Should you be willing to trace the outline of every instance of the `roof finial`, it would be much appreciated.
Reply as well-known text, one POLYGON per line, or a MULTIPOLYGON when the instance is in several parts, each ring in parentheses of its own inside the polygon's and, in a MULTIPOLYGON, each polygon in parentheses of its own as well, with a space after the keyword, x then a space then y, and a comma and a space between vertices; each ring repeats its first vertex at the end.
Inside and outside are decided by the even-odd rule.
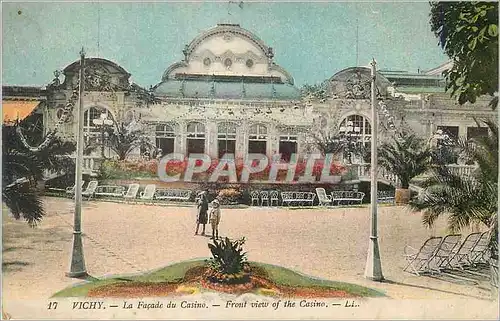
POLYGON ((183 52, 183 53, 185 57, 184 59, 186 63, 188 60, 188 50, 189 46, 186 44, 182 52, 183 52))

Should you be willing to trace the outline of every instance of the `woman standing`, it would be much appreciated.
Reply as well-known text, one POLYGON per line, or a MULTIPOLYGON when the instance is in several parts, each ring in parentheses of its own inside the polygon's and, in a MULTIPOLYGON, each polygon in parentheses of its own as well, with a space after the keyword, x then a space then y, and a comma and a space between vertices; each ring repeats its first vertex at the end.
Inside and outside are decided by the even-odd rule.
POLYGON ((208 198, 207 193, 206 191, 202 191, 197 197, 197 224, 195 234, 197 236, 200 224, 204 225, 203 226, 201 235, 205 236, 205 229, 208 219, 208 198))

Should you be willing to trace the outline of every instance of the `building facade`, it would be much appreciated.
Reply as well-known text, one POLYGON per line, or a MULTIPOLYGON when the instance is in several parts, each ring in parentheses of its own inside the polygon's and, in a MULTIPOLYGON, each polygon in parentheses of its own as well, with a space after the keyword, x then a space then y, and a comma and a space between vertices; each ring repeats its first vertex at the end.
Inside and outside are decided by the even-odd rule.
MULTIPOLYGON (((106 118, 112 121, 113 127, 119 124, 144 130, 148 139, 159 153, 205 153, 214 158, 229 152, 243 159, 247 153, 261 153, 270 156, 279 152, 285 160, 292 153, 305 155, 316 150, 314 140, 329 133, 341 131, 365 145, 370 144, 372 123, 370 108, 370 68, 350 67, 336 73, 325 82, 320 93, 302 92, 295 86, 293 76, 276 63, 274 50, 251 32, 235 24, 220 24, 202 33, 185 46, 180 61, 165 69, 158 84, 147 91, 129 81, 130 75, 125 69, 109 60, 98 58, 87 58, 85 62, 84 131, 86 143, 105 141, 104 129, 97 120, 106 118)), ((450 66, 444 65, 432 70, 416 74, 394 71, 378 71, 376 81, 376 95, 387 107, 379 115, 381 141, 392 136, 395 128, 405 127, 430 140, 439 132, 454 136, 471 137, 484 134, 486 129, 478 127, 475 119, 489 118, 496 116, 488 105, 489 97, 480 98, 475 104, 458 105, 446 92, 441 72, 450 66)), ((78 84, 79 60, 66 67, 43 91, 45 96, 36 110, 42 115, 45 133, 57 127, 59 135, 74 140, 77 127, 75 110, 66 116, 64 108, 78 84)), ((4 94, 4 101, 10 97, 4 94)), ((109 150, 105 156, 112 156, 109 150)))

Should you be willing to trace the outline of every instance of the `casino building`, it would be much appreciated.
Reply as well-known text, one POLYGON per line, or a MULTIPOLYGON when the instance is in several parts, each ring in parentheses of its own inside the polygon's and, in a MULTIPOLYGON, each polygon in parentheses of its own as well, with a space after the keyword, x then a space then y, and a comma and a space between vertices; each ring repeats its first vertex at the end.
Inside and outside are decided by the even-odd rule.
MULTIPOLYGON (((203 32, 190 42, 179 55, 179 61, 158 72, 159 83, 147 91, 130 82, 130 75, 124 68, 107 59, 86 57, 84 105, 85 109, 84 132, 86 143, 104 141, 102 119, 107 118, 112 127, 120 124, 145 130, 149 140, 159 153, 206 153, 215 158, 227 152, 243 158, 247 153, 282 154, 283 159, 292 153, 304 155, 315 150, 314 135, 341 131, 365 144, 369 144, 372 132, 372 121, 370 111, 370 70, 365 67, 349 67, 335 73, 323 83, 325 91, 320 94, 302 93, 297 87, 291 74, 278 64, 280 50, 275 51, 251 32, 235 24, 220 24, 203 32)), ((393 133, 387 124, 392 123, 397 127, 405 126, 431 141, 437 131, 452 136, 471 137, 484 134, 488 129, 477 127, 474 118, 486 118, 496 116, 488 105, 489 97, 480 98, 475 104, 459 105, 444 92, 444 80, 440 75, 450 64, 446 64, 435 69, 414 74, 401 71, 379 71, 376 80, 378 98, 384 101, 387 107, 380 115, 380 140, 386 139, 393 133)), ((44 88, 8 86, 3 87, 4 123, 22 118, 31 112, 45 133, 58 126, 59 134, 68 139, 74 139, 77 127, 76 110, 60 124, 66 105, 78 83, 79 61, 75 61, 60 72, 55 73, 56 78, 44 88)), ((109 150, 105 148, 105 156, 113 156, 109 150)), ((97 158, 101 155, 97 150, 93 155, 97 158)), ((141 155, 138 148, 134 156, 141 155)))

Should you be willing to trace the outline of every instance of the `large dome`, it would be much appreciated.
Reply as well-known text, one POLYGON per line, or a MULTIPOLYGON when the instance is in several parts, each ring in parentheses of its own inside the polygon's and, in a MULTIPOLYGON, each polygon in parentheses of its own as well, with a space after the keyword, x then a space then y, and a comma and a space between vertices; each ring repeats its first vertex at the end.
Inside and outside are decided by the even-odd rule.
POLYGON ((274 55, 273 50, 254 34, 236 24, 220 24, 215 27, 207 30, 198 36, 183 50, 184 60, 173 64, 167 68, 162 77, 162 82, 155 86, 155 94, 159 96, 197 98, 246 99, 300 99, 300 92, 294 85, 294 79, 288 72, 273 61, 274 55))

